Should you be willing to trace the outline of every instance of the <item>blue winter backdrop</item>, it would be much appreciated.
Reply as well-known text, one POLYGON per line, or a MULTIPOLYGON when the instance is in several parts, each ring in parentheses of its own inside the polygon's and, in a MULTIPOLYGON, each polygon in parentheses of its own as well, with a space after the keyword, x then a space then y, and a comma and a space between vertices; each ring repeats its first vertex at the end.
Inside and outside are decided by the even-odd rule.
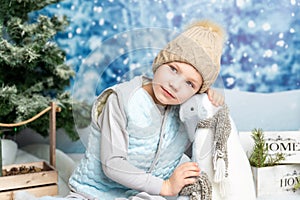
MULTIPOLYGON (((268 130, 300 130, 300 103, 300 0, 203 0, 199 1, 169 0, 65 0, 60 3, 52 5, 39 12, 31 13, 35 15, 40 13, 48 15, 65 15, 70 19, 70 24, 64 33, 59 33, 55 39, 59 46, 65 50, 67 54, 66 62, 74 68, 76 75, 70 87, 65 89, 71 91, 74 98, 91 103, 103 89, 139 74, 146 74, 151 76, 151 63, 157 53, 166 43, 172 39, 190 23, 200 19, 211 19, 220 23, 226 29, 228 36, 223 54, 220 81, 227 90, 226 97, 231 107, 231 112, 239 130, 249 130, 258 127, 268 130)), ((57 145, 65 150, 65 151, 82 151, 78 145, 71 150, 69 143, 64 144, 64 139, 57 145)))
POLYGON ((74 97, 89 100, 91 96, 97 95, 105 88, 131 76, 146 71, 151 72, 151 63, 156 54, 162 47, 188 24, 199 19, 212 19, 222 24, 228 33, 228 39, 226 43, 222 60, 221 76, 223 80, 225 88, 246 91, 267 93, 298 89, 300 88, 300 0, 277 1, 271 0, 262 1, 256 0, 207 0, 195 1, 163 0, 66 0, 58 4, 47 7, 42 13, 65 15, 70 19, 70 25, 65 32, 57 34, 56 42, 67 52, 67 63, 71 65, 77 73, 71 88, 74 97))

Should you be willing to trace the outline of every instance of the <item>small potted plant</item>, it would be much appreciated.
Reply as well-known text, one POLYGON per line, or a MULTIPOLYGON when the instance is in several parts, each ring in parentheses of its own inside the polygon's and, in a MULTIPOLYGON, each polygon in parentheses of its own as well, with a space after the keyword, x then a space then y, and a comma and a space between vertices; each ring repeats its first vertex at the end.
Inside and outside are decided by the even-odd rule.
POLYGON ((264 133, 262 129, 254 129, 251 133, 252 138, 254 141, 254 145, 251 153, 249 159, 250 164, 252 168, 253 175, 256 188, 256 195, 258 196, 279 194, 300 192, 295 190, 300 187, 299 181, 300 171, 300 166, 296 164, 292 164, 282 163, 286 158, 284 152, 270 153, 267 145, 265 141, 264 133))

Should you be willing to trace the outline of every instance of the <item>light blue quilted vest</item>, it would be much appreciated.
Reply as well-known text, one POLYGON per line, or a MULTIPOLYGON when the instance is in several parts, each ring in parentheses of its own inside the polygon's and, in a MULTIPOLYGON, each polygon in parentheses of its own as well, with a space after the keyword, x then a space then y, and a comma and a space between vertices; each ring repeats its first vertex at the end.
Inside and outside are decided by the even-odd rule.
POLYGON ((120 84, 109 89, 102 93, 98 98, 92 110, 93 119, 90 127, 90 131, 88 147, 84 157, 79 165, 73 173, 69 181, 70 187, 75 191, 89 197, 108 200, 118 197, 127 197, 133 195, 137 192, 123 186, 109 179, 103 172, 100 160, 100 142, 101 134, 96 122, 99 115, 99 104, 103 103, 112 91, 118 95, 119 102, 127 121, 127 131, 129 136, 128 159, 130 163, 143 170, 163 179, 168 179, 178 164, 185 150, 190 143, 187 135, 184 131, 183 125, 179 119, 179 106, 169 106, 164 117, 160 113, 157 107, 150 98, 146 91, 142 89, 143 77, 136 77, 130 81, 120 84))

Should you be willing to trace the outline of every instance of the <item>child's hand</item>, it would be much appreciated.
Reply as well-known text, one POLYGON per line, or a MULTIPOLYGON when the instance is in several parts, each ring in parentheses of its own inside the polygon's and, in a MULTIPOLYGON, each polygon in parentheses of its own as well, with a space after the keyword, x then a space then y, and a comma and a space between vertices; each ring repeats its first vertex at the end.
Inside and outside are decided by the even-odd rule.
POLYGON ((209 88, 206 93, 207 93, 209 99, 213 105, 218 107, 219 106, 223 105, 224 103, 224 95, 216 90, 215 90, 211 88, 209 88))
POLYGON ((198 167, 197 163, 193 162, 186 162, 177 167, 169 179, 164 181, 162 187, 160 194, 160 195, 165 196, 174 196, 178 194, 185 185, 191 184, 195 182, 197 180, 193 177, 199 176, 200 172, 200 170, 198 167))

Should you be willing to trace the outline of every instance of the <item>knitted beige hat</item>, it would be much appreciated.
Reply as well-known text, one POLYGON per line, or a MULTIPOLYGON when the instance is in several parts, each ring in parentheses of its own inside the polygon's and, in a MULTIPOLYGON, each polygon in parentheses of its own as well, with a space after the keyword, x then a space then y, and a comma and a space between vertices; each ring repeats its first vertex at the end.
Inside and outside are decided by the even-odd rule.
POLYGON ((218 25, 210 21, 201 21, 194 24, 188 28, 182 33, 173 40, 167 44, 167 46, 159 52, 153 63, 153 72, 155 72, 157 68, 163 64, 175 61, 188 63, 197 69, 201 75, 203 79, 203 84, 198 93, 203 93, 213 84, 217 77, 219 73, 220 69, 220 64, 223 45, 225 38, 225 33, 223 29, 218 25))

